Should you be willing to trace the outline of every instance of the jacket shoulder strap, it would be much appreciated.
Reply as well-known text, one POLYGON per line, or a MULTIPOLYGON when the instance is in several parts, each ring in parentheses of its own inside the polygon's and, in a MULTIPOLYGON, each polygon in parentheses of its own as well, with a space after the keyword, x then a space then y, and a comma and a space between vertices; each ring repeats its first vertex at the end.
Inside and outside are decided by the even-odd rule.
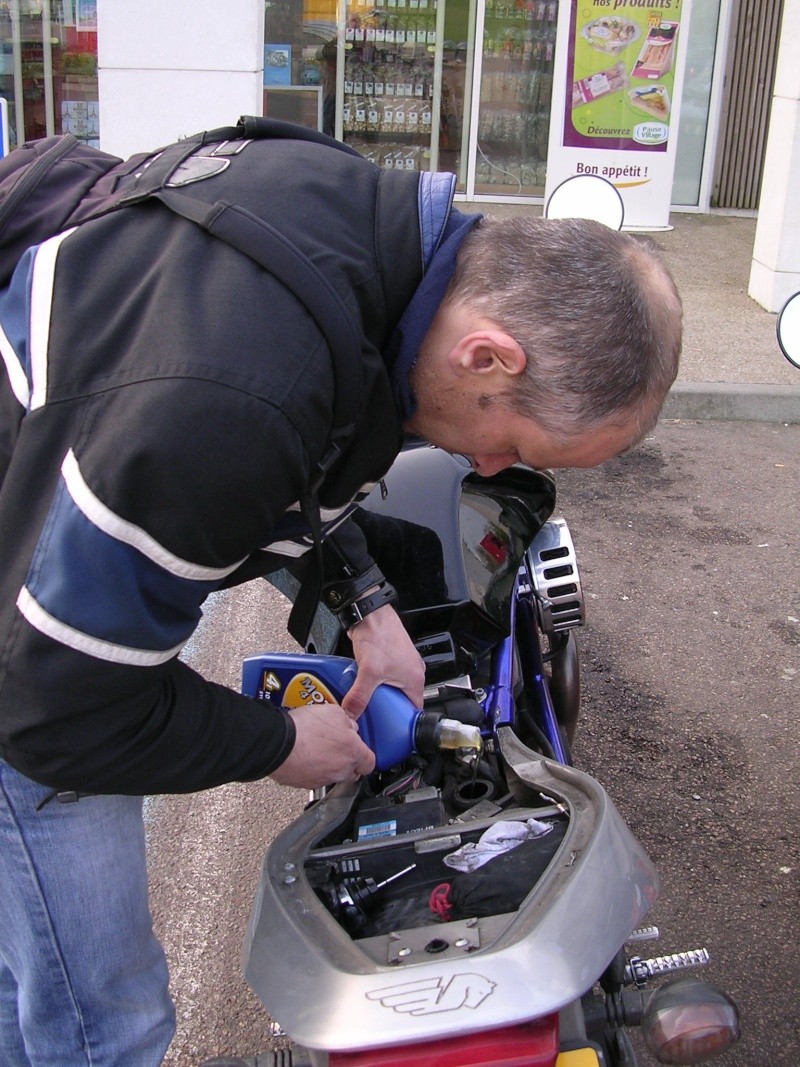
POLYGON ((359 402, 361 333, 342 298, 325 276, 300 249, 274 227, 242 207, 222 202, 208 204, 178 189, 163 188, 150 195, 180 216, 189 219, 211 235, 225 242, 277 277, 307 309, 325 338, 334 362, 335 389, 333 438, 339 446, 354 432, 359 402))

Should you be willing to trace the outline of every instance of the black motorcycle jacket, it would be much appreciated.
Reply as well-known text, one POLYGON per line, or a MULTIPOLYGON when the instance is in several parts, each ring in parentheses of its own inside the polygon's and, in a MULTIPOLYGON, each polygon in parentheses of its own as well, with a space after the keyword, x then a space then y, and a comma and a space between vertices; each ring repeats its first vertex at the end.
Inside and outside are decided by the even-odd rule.
MULTIPOLYGON (((146 203, 89 222, 26 252, 8 289, 0 293, 0 346, 6 369, 0 390, 0 755, 21 772, 56 789, 137 794, 190 791, 266 775, 286 758, 294 741, 293 725, 285 713, 201 678, 177 657, 202 616, 202 603, 212 591, 275 568, 281 558, 299 556, 310 543, 298 510, 326 448, 332 425, 335 364, 317 325, 299 300, 270 273, 158 203, 146 203)), ((402 428, 383 353, 436 248, 449 213, 453 186, 450 176, 383 171, 359 157, 318 144, 274 140, 248 143, 228 171, 209 180, 216 198, 238 204, 277 227, 321 270, 350 310, 364 335, 359 368, 348 387, 359 390, 357 429, 318 490, 323 522, 334 520, 362 486, 383 476, 402 443, 402 428)))

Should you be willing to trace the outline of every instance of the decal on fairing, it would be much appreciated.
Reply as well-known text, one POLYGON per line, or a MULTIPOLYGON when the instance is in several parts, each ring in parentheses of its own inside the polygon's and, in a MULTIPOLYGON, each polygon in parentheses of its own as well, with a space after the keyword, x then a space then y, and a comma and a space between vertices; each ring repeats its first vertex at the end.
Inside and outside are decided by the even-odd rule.
POLYGON ((474 973, 454 975, 450 980, 434 978, 405 983, 375 990, 367 994, 367 999, 380 1001, 383 1006, 400 1013, 419 1016, 459 1010, 463 1008, 476 1008, 490 996, 496 984, 485 977, 474 973))

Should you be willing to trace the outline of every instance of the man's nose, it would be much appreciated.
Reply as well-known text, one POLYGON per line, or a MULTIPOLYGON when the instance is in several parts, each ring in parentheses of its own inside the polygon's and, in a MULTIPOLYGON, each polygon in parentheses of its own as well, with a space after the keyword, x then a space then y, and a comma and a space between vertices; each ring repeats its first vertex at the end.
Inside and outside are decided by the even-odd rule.
POLYGON ((476 472, 482 476, 488 477, 501 471, 512 465, 516 460, 516 454, 512 453, 500 455, 496 454, 478 455, 471 457, 473 466, 476 472))

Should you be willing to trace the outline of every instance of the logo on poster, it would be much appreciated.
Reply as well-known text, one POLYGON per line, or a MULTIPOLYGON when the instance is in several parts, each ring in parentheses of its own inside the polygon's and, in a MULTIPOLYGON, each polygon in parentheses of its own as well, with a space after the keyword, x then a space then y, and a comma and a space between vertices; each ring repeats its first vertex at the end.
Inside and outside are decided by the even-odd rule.
POLYGON ((648 122, 644 122, 636 125, 633 129, 632 134, 634 141, 641 144, 650 145, 660 144, 666 142, 669 134, 669 127, 662 123, 648 122))

